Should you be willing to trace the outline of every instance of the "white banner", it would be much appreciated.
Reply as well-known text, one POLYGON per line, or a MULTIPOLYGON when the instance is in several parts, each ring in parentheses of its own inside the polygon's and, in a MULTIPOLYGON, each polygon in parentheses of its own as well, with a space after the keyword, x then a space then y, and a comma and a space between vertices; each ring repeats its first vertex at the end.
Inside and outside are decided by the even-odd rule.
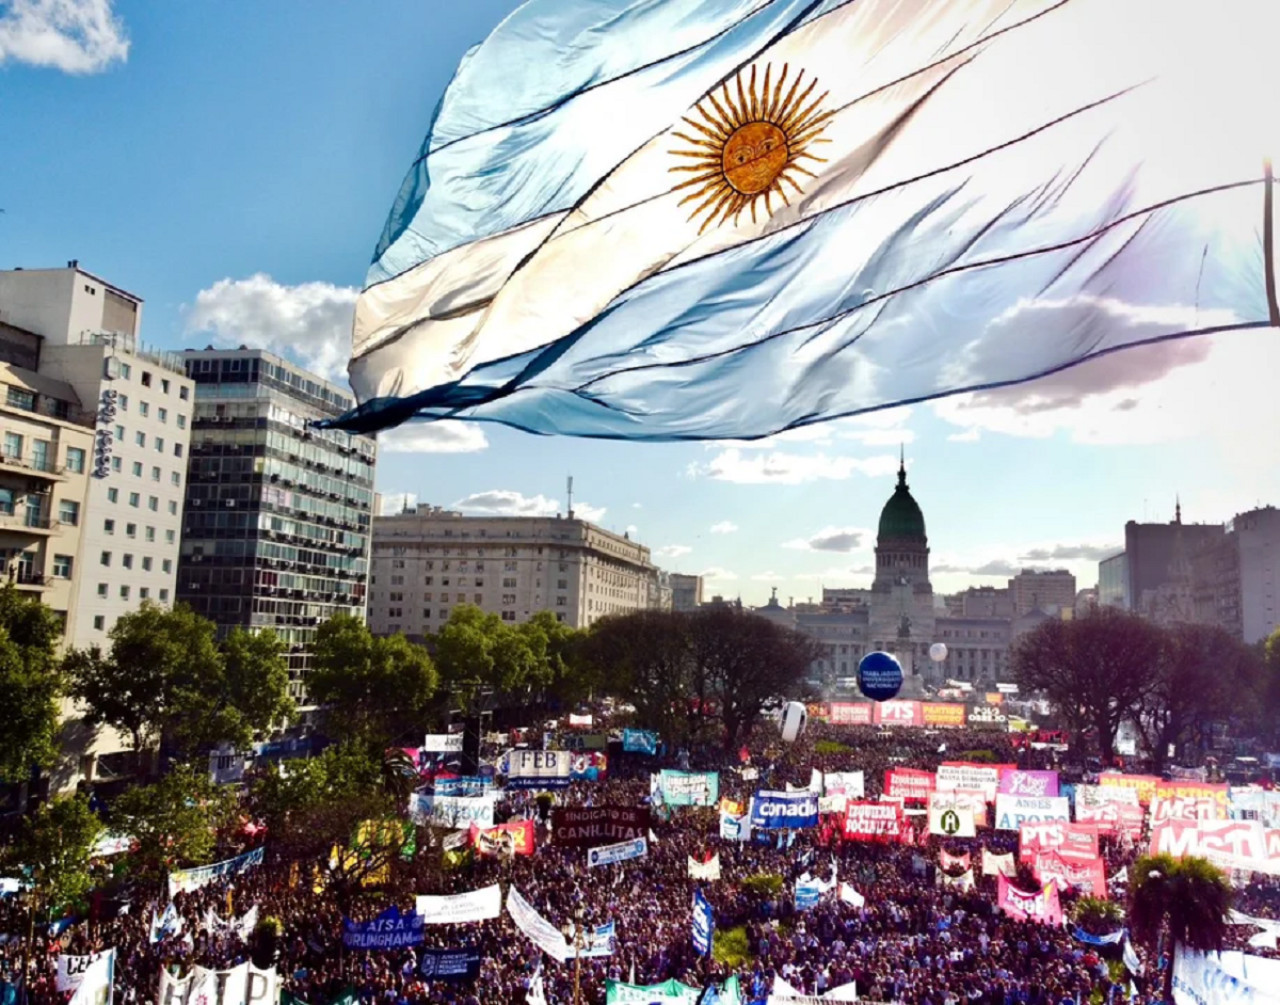
POLYGON ((202 888, 215 880, 236 875, 262 863, 265 850, 260 847, 252 851, 228 860, 206 866, 174 871, 169 874, 168 881, 169 894, 171 899, 179 892, 191 892, 202 888))
POLYGON ((720 837, 725 840, 742 841, 750 841, 752 831, 749 813, 738 816, 722 811, 720 815, 720 837))
POLYGON ((233 918, 223 921, 212 907, 207 910, 204 923, 207 931, 214 936, 228 935, 237 937, 247 942, 258 920, 258 909, 256 905, 238 919, 233 918))
POLYGON ((847 798, 858 799, 865 799, 865 782, 864 771, 848 771, 846 772, 827 772, 824 779, 825 789, 825 794, 829 796, 840 794, 847 798))
MULTIPOLYGON (((515 925, 537 946, 558 962, 563 963, 574 955, 561 932, 534 909, 513 885, 510 889, 507 898, 507 911, 515 925)), ((166 1005, 162 1002, 157 1005, 166 1005)))
POLYGON ((718 880, 722 877, 718 852, 707 862, 699 862, 692 856, 688 856, 688 874, 691 879, 712 880, 718 880))
POLYGON ((428 793, 415 793, 410 799, 410 816, 415 824, 453 829, 468 828, 472 822, 483 828, 494 827, 494 813, 495 793, 491 792, 480 796, 438 796, 428 793))
POLYGON ((156 1005, 275 1005, 279 996, 279 980, 275 969, 259 970, 248 962, 228 970, 216 971, 197 966, 187 977, 179 978, 161 969, 156 1005))
POLYGON ((995 799, 999 786, 1000 770, 998 766, 988 766, 973 764, 942 764, 936 770, 936 788, 943 791, 957 789, 982 791, 988 802, 995 799))
POLYGON ((419 895, 416 899, 415 913, 422 918, 425 925, 452 924, 481 921, 497 918, 501 911, 501 885, 496 884, 466 893, 450 895, 419 895))
POLYGON ((647 838, 642 837, 588 849, 587 860, 588 867, 594 867, 617 863, 647 856, 647 838))
MULTIPOLYGON (((114 949, 89 955, 59 955, 57 961, 56 988, 58 992, 65 992, 74 991, 79 988, 91 969, 94 963, 107 953, 114 953, 114 949)), ((110 964, 106 964, 106 968, 110 968, 110 964)))
MULTIPOLYGON (((67 1005, 113 1005, 115 949, 110 949, 90 957, 80 957, 92 960, 78 976, 78 982, 74 985, 75 991, 67 1005)), ((63 973, 60 959, 58 979, 62 980, 63 973)), ((64 990, 59 982, 58 990, 64 990)))
POLYGON ((929 834, 947 837, 976 837, 976 826, 973 811, 965 807, 943 807, 932 806, 929 810, 929 834))
POLYGON ((1017 868, 1013 853, 997 854, 983 848, 982 857, 982 872, 984 876, 997 876, 1002 874, 1009 878, 1015 878, 1017 874, 1017 868))
POLYGON ((1018 830, 1023 823, 1036 823, 1056 821, 1069 822, 1070 814, 1067 797, 1036 797, 999 794, 996 799, 996 830, 1018 830))
POLYGON ((557 788, 568 787, 573 759, 573 752, 553 750, 530 750, 514 749, 507 756, 507 773, 509 786, 516 788, 557 788))
POLYGON ((104 833, 96 841, 90 853, 90 857, 108 857, 128 852, 132 846, 133 840, 132 836, 104 833))
POLYGON ((1269 959, 1235 951, 1218 954, 1192 951, 1179 944, 1174 953, 1173 994, 1175 1005, 1280 1005, 1280 960, 1269 959))
POLYGON ((424 751, 430 753, 462 753, 463 733, 454 733, 452 734, 426 734, 423 746, 424 751))

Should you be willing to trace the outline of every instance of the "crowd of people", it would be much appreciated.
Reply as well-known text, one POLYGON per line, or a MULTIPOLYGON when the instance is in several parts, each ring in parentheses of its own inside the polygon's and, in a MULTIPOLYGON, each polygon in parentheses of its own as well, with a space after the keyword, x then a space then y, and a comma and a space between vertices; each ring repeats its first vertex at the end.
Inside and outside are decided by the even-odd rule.
MULTIPOLYGON (((55 986, 56 957, 116 948, 115 1001, 128 1004, 153 1001, 161 969, 228 968, 249 958, 250 947, 237 933, 204 925, 210 912, 226 919, 256 907, 260 916, 280 919, 283 931, 274 960, 284 991, 312 1005, 330 1003, 347 994, 368 1005, 487 1005, 525 1002, 535 982, 550 1005, 581 1002, 603 1004, 606 979, 644 985, 675 979, 695 988, 738 974, 743 1001, 765 1000, 777 977, 800 993, 816 995, 854 981, 861 1000, 919 1005, 1076 1005, 1097 1000, 1143 1005, 1159 1000, 1158 960, 1146 960, 1145 975, 1132 975, 1118 963, 1119 947, 1099 948, 1063 928, 1013 920, 997 909, 994 878, 978 875, 974 888, 964 891, 938 882, 940 838, 923 835, 915 845, 892 845, 845 841, 830 827, 796 831, 792 840, 763 843, 721 840, 715 808, 683 808, 655 814, 646 857, 589 870, 584 850, 551 844, 545 810, 533 792, 502 790, 495 817, 537 819, 537 850, 532 856, 476 857, 457 867, 442 866, 438 842, 423 841, 416 859, 396 865, 386 884, 363 892, 350 912, 368 918, 394 903, 409 912, 417 894, 466 892, 496 882, 517 890, 554 925, 616 925, 613 954, 559 964, 548 960, 504 913, 492 921, 425 927, 425 947, 479 950, 481 971, 475 982, 426 981, 419 974, 419 948, 359 951, 342 948, 343 912, 332 895, 309 881, 310 872, 273 856, 268 834, 263 865, 174 899, 182 929, 153 943, 151 919, 169 905, 167 891, 138 889, 128 905, 95 900, 93 910, 61 931, 28 933, 29 917, 22 896, 0 899, 0 978, 15 984, 25 965, 33 1005, 62 1005, 68 997, 55 986), (747 952, 733 965, 696 953, 689 934, 694 889, 701 888, 714 908, 717 930, 741 929, 747 952), (856 904, 828 892, 814 908, 798 911, 791 894, 800 875, 826 876, 834 872, 866 899, 856 904), (719 854, 720 880, 691 880, 687 863, 719 854), (759 875, 782 877, 770 890, 743 881, 759 875)), ((1048 751, 1014 751, 1000 733, 892 731, 814 725, 796 744, 785 745, 763 728, 746 751, 759 777, 743 779, 740 760, 714 751, 680 754, 683 766, 719 769, 722 797, 745 802, 755 789, 807 785, 812 769, 864 772, 869 799, 878 796, 885 769, 901 765, 929 769, 961 750, 988 749, 998 761, 1048 766, 1048 751)), ((642 806, 650 801, 649 775, 663 759, 629 754, 613 758, 606 780, 577 783, 555 795, 557 804, 642 806)), ((1256 917, 1280 918, 1280 890, 1258 877, 1241 891, 1240 909, 1256 917)), ((976 839, 945 839, 949 854, 1016 851, 1015 832, 982 830, 976 839)), ((1121 874, 1142 848, 1103 839, 1109 875, 1121 874)), ((1257 929, 1238 925, 1232 940, 1240 943, 1257 929)))

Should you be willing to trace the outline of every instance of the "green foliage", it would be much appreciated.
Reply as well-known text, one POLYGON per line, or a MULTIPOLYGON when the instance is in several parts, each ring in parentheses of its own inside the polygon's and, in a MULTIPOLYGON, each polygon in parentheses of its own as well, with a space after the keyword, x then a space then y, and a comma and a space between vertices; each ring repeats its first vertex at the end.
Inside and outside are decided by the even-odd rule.
POLYGON ((89 859, 95 843, 103 830, 102 823, 89 807, 87 799, 82 796, 71 796, 44 803, 26 823, 11 856, 15 866, 29 868, 38 905, 51 914, 72 907, 82 901, 90 891, 89 859))
POLYGON ((106 654, 96 647, 70 652, 64 663, 73 695, 85 705, 85 722, 91 726, 107 725, 129 733, 135 750, 143 750, 162 734, 172 752, 184 757, 228 742, 238 749, 247 747, 255 735, 285 721, 293 712, 283 645, 272 632, 251 635, 236 630, 219 646, 215 639, 215 625, 182 604, 169 609, 145 600, 139 609, 120 618, 110 632, 111 646, 106 654))
POLYGON ((956 758, 961 761, 965 761, 973 763, 986 763, 990 764, 997 763, 998 759, 995 753, 988 749, 979 749, 977 750, 967 750, 958 752, 956 758))
POLYGON ((826 756, 830 756, 848 754, 854 752, 854 748, 840 742, 828 740, 817 740, 814 745, 815 754, 826 756))
POLYGON ((4 728, 0 732, 0 781, 25 779, 33 768, 50 764, 57 752, 56 738, 59 722, 59 700, 65 691, 65 680, 54 651, 62 631, 58 619, 48 607, 19 593, 11 583, 0 589, 0 708, 5 710, 4 728))
MULTIPOLYGON (((1131 881, 1128 919, 1134 940, 1150 949, 1153 960, 1162 930, 1167 931, 1172 946, 1181 945, 1200 951, 1221 951, 1226 937, 1234 893, 1226 875, 1205 859, 1194 857, 1177 858, 1164 854, 1139 858, 1130 871, 1131 881)), ((1166 1000, 1172 1000, 1172 966, 1166 969, 1166 1000)))
POLYGON ((745 925, 727 929, 716 929, 713 934, 712 957, 715 962, 732 969, 739 969, 749 965, 754 958, 750 951, 749 939, 745 925))
POLYGON ((329 734, 342 741, 361 740, 380 748, 390 745, 403 734, 420 732, 425 723, 430 704, 439 679, 427 649, 409 642, 402 634, 388 637, 374 637, 361 619, 340 613, 319 627, 313 647, 312 667, 306 682, 310 698, 326 709, 325 720, 329 734))
POLYGON ((464 604, 453 608, 449 619, 435 638, 435 649, 443 683, 463 704, 470 704, 479 690, 486 688, 508 695, 525 694, 531 689, 543 687, 553 681, 550 660, 551 643, 545 618, 520 625, 504 623, 497 614, 484 612, 476 606, 464 604))
POLYGON ((762 897, 769 898, 779 896, 784 886, 784 879, 780 874, 760 872, 747 877, 742 881, 742 885, 745 889, 762 897))
POLYGON ((179 866, 207 864, 213 857, 219 832, 229 829, 236 819, 237 808, 234 793, 211 782, 204 768, 187 764, 180 764, 154 783, 129 789, 116 799, 110 810, 110 821, 115 832, 131 835, 137 844, 131 857, 144 875, 157 876, 179 866))
POLYGON ((1098 935, 1107 934, 1114 931, 1124 923, 1124 912, 1121 905, 1113 901, 1090 896, 1082 896, 1072 908, 1071 915, 1074 921, 1088 933, 1098 935))

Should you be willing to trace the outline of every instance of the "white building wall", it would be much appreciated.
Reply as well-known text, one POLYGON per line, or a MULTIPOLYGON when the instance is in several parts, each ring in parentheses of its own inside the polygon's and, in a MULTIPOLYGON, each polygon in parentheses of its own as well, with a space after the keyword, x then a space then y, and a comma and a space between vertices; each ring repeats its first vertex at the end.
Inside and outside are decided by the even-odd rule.
POLYGON ((1232 523, 1239 550, 1241 617, 1244 642, 1249 645, 1266 638, 1280 625, 1280 509, 1268 507, 1237 516, 1232 523))
POLYGON ((78 344, 84 336, 108 331, 136 336, 141 327, 142 300, 72 265, 58 269, 20 269, 0 272, 0 320, 40 335, 50 344, 78 344), (108 314, 118 318, 120 314, 111 312, 108 303, 113 296, 121 298, 133 305, 132 327, 105 320, 108 314))

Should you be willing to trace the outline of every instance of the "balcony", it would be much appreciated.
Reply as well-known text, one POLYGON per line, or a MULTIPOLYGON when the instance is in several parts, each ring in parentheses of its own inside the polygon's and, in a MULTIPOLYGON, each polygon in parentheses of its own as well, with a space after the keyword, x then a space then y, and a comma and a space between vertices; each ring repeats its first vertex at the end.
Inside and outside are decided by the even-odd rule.
POLYGON ((4 452, 0 454, 0 470, 20 472, 25 475, 43 478, 53 481, 61 482, 66 480, 65 468, 59 467, 46 458, 36 458, 32 455, 21 455, 4 452))
POLYGON ((5 532, 36 536, 49 536, 58 532, 61 526, 60 522, 43 515, 36 515, 29 512, 21 513, 8 513, 0 512, 0 534, 5 532))
POLYGON ((19 567, 10 571, 8 579, 18 590, 28 590, 41 591, 51 588, 53 584, 53 578, 40 573, 19 567))

